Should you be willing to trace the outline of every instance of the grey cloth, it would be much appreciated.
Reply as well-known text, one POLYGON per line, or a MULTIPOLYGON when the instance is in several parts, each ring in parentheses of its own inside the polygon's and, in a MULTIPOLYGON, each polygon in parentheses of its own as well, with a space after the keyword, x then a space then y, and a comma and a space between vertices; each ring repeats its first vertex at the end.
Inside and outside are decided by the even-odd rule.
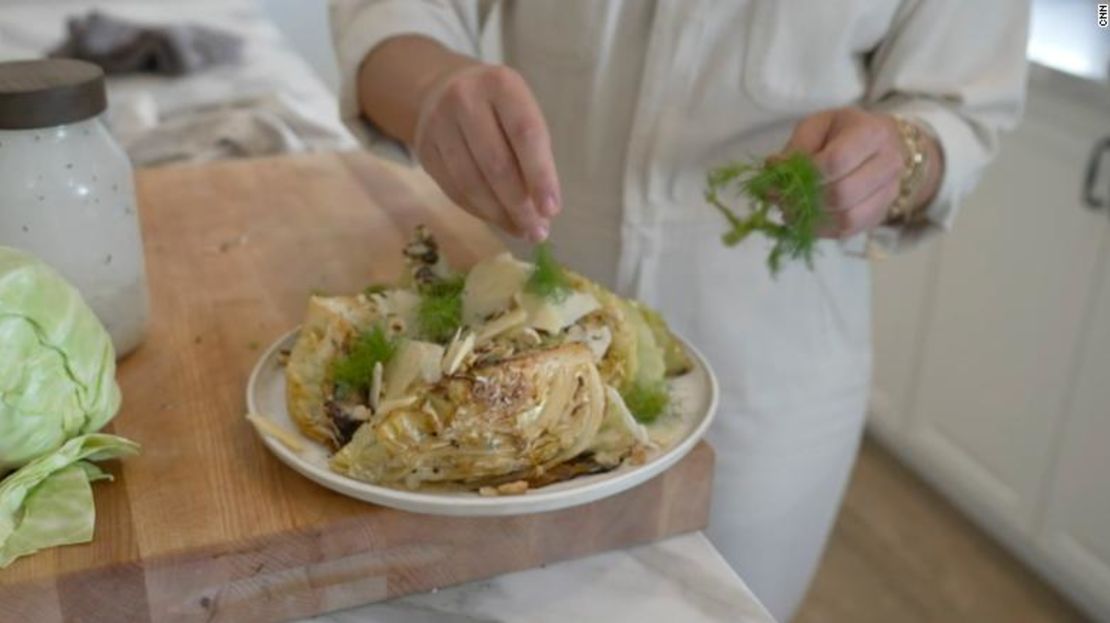
POLYGON ((56 57, 78 58, 98 64, 109 74, 144 72, 175 76, 187 74, 209 66, 239 61, 242 50, 242 40, 235 34, 197 24, 144 25, 110 16, 98 11, 91 11, 87 15, 68 18, 68 36, 50 55, 56 57))
POLYGON ((311 111, 305 111, 290 98, 282 95, 271 94, 233 99, 206 106, 197 106, 174 112, 161 111, 151 96, 141 96, 115 101, 109 113, 109 121, 112 131, 136 166, 151 166, 177 162, 197 162, 344 148, 348 146, 343 140, 336 140, 331 130, 311 118, 311 111))

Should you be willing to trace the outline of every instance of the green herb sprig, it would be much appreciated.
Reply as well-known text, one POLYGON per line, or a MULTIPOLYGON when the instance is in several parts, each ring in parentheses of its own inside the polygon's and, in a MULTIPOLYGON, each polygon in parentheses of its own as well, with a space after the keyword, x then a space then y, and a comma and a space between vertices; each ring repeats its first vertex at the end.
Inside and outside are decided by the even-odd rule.
POLYGON ((627 407, 637 421, 644 424, 652 423, 662 415, 669 405, 670 395, 664 379, 653 383, 640 382, 627 384, 620 393, 627 407))
POLYGON ((565 299, 571 290, 569 282, 560 264, 555 260, 549 244, 545 242, 537 245, 534 250, 533 259, 534 268, 525 284, 525 291, 543 298, 557 302, 565 299))
POLYGON ((384 366, 392 357, 398 347, 397 338, 390 338, 380 325, 376 325, 372 328, 358 335, 347 354, 334 362, 332 369, 332 376, 338 390, 342 394, 365 392, 369 390, 375 364, 379 362, 384 366))
POLYGON ((759 232, 775 242, 767 259, 771 273, 776 276, 781 269, 784 258, 802 259, 812 268, 819 228, 826 217, 822 207, 821 174, 808 156, 797 153, 785 157, 760 163, 735 162, 712 170, 708 173, 705 200, 719 210, 731 227, 723 236, 723 243, 734 247, 754 232, 759 232), (726 205, 722 197, 729 190, 749 201, 750 207, 748 214, 741 216, 726 205))
POLYGON ((438 279, 418 287, 421 297, 417 312, 417 318, 420 331, 426 338, 438 343, 444 343, 450 340, 462 323, 462 294, 466 279, 461 275, 453 275, 448 277, 438 279))

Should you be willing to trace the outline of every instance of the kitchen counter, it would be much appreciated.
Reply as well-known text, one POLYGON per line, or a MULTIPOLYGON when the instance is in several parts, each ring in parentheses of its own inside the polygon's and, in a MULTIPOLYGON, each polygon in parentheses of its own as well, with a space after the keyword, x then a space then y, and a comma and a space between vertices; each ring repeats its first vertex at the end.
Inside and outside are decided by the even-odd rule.
POLYGON ((552 623, 612 621, 707 623, 773 623, 773 619, 702 533, 692 533, 622 551, 616 551, 449 588, 319 616, 302 623, 442 623, 462 621, 552 623))
MULTIPOLYGON (((486 227, 451 204, 423 175, 362 153, 332 153, 139 170, 136 179, 151 297, 151 319, 144 344, 120 363, 117 371, 124 402, 109 430, 142 444, 142 454, 108 466, 116 480, 93 487, 98 517, 93 541, 22 559, 0 572, 0 621, 203 621, 207 623, 291 620, 417 594, 635 546, 706 527, 714 452, 702 442, 668 471, 628 491, 578 507, 524 516, 452 517, 410 514, 364 503, 321 488, 272 457, 244 417, 244 386, 263 348, 301 322, 310 292, 356 292, 369 283, 396 278, 403 270, 401 250, 416 224, 426 224, 435 232, 444 255, 462 267, 501 249, 486 227)), ((630 580, 650 582, 647 574, 621 574, 630 580)), ((585 572, 572 571, 569 579, 588 578, 585 572)), ((648 594, 666 590, 646 582, 648 594)), ((633 558, 616 566, 637 568, 633 558)))

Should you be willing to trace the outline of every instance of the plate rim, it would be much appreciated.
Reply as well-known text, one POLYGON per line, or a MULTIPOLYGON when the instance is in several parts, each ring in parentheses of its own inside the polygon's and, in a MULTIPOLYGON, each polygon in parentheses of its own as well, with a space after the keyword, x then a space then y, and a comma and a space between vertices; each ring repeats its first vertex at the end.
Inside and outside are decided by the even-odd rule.
MULTIPOLYGON (((329 490, 363 502, 416 513, 449 516, 521 515, 554 511, 586 504, 630 490, 665 472, 690 452, 705 435, 715 418, 719 400, 719 387, 717 378, 704 355, 679 334, 675 334, 685 351, 694 358, 706 375, 709 389, 708 405, 700 419, 678 443, 649 462, 631 469, 613 478, 590 484, 586 487, 552 490, 535 489, 521 495, 506 496, 454 495, 449 497, 439 493, 400 490, 355 479, 309 461, 277 439, 251 426, 268 450, 287 466, 302 476, 329 490)), ((272 416, 259 410, 255 397, 258 381, 267 365, 276 358, 281 348, 298 334, 303 325, 298 325, 276 338, 261 354, 251 370, 246 387, 247 412, 274 420, 272 416)), ((295 429, 296 434, 306 443, 322 445, 295 429)))

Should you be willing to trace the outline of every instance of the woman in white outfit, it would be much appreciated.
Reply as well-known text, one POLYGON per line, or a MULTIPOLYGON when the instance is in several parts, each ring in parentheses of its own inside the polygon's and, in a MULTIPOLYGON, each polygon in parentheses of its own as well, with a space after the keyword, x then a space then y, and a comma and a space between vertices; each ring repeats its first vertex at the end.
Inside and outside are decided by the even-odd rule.
POLYGON ((842 495, 859 440, 869 393, 871 356, 869 265, 862 256, 863 236, 894 249, 951 225, 956 208, 996 149, 998 131, 1015 123, 1021 108, 1028 6, 1017 0, 735 0, 529 0, 338 0, 331 9, 342 73, 342 113, 370 146, 402 145, 459 205, 516 237, 536 241, 550 236, 558 255, 573 268, 660 309, 676 329, 705 351, 721 380, 722 402, 710 438, 718 454, 709 537, 777 618, 789 620, 811 578, 842 495), (767 242, 753 239, 728 249, 719 240, 725 224, 702 198, 705 172, 726 161, 799 150, 812 156, 824 176, 826 207, 832 218, 812 271, 795 262, 773 279, 766 268, 767 242))

